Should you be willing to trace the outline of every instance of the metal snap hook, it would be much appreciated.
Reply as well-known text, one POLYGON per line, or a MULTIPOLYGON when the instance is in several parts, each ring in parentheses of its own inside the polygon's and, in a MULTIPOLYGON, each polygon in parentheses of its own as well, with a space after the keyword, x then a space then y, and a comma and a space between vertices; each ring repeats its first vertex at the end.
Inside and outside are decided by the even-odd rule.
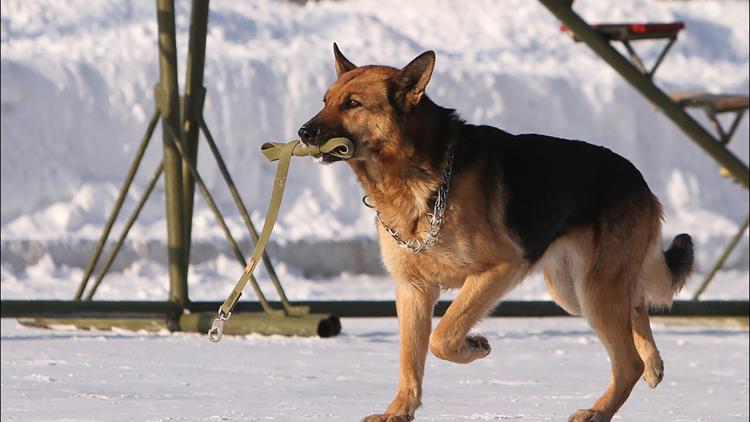
POLYGON ((208 332, 208 337, 210 341, 215 343, 220 341, 223 335, 224 323, 228 320, 232 313, 224 314, 223 310, 219 310, 217 318, 213 322, 211 327, 208 332))

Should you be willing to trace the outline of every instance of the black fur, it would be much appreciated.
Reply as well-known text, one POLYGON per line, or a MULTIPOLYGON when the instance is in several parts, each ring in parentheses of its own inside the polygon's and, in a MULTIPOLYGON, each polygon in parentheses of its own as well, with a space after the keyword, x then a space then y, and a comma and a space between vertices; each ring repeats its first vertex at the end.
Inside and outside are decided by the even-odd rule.
POLYGON ((694 251, 691 237, 687 234, 682 233, 676 236, 673 240, 668 250, 664 252, 665 261, 675 281, 678 281, 688 275, 692 270, 694 259, 694 251))
POLYGON ((478 162, 484 162, 483 178, 488 189, 493 189, 493 180, 503 179, 507 201, 506 208, 506 225, 518 236, 528 261, 533 262, 539 259, 554 240, 575 226, 595 223, 597 216, 633 193, 650 190, 640 172, 626 159, 605 148, 580 141, 566 140, 535 134, 513 135, 493 127, 462 124, 464 140, 457 145, 457 171, 463 164, 474 165, 478 162))

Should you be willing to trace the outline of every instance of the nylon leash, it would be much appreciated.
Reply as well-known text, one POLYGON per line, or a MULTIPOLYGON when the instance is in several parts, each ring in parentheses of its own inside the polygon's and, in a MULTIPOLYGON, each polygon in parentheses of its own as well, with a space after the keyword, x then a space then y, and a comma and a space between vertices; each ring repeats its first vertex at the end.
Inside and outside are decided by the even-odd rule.
POLYGON ((331 155, 344 160, 351 158, 354 152, 354 147, 350 139, 338 137, 329 140, 321 146, 307 146, 296 140, 286 143, 266 143, 261 146, 261 151, 270 162, 278 161, 271 197, 263 226, 257 242, 243 273, 228 297, 220 307, 217 316, 208 332, 209 341, 216 342, 221 340, 225 323, 231 316, 232 312, 264 251, 279 213, 288 173, 292 156, 319 156, 323 154, 331 155))

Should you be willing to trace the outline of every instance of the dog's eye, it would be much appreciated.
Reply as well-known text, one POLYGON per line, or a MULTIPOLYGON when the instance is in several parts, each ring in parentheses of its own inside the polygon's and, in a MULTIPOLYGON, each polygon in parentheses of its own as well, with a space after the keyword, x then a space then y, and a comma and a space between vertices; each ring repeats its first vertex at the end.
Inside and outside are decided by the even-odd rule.
POLYGON ((362 106, 362 104, 358 101, 353 99, 349 99, 347 103, 347 106, 350 108, 354 108, 362 106))

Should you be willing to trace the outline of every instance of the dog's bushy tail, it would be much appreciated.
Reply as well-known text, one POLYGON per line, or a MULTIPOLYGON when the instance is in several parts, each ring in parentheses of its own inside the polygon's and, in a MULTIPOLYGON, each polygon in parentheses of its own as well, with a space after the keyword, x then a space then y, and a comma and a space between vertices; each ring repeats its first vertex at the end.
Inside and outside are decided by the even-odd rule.
POLYGON ((669 270, 672 277, 672 281, 673 289, 675 293, 679 292, 684 286, 688 276, 692 273, 694 262, 694 249, 692 239, 688 234, 683 233, 676 236, 673 240, 668 250, 663 253, 665 262, 669 270))
POLYGON ((646 301, 650 306, 663 307, 671 306, 673 298, 685 285, 687 279, 692 272, 694 263, 694 249, 691 237, 687 234, 680 234, 675 237, 667 250, 663 252, 657 242, 653 245, 644 263, 642 285, 646 301))

